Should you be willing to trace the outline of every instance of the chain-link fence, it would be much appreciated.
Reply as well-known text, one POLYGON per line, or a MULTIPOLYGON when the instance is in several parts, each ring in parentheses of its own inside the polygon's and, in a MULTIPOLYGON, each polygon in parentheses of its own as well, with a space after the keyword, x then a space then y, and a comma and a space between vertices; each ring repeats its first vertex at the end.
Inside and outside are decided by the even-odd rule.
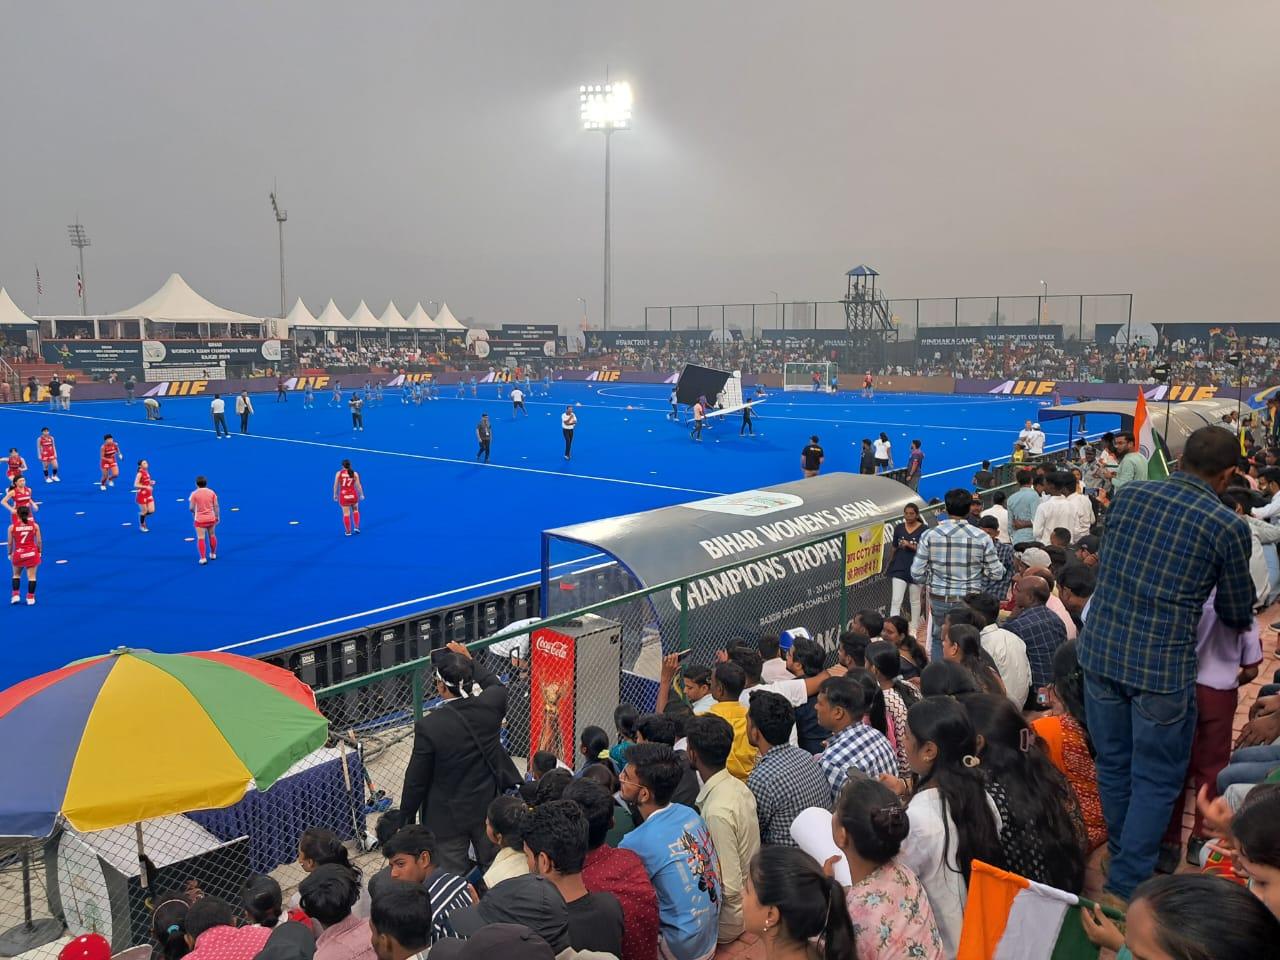
MULTIPOLYGON (((157 903, 176 897, 218 895, 239 907, 246 882, 257 873, 276 878, 288 903, 303 875, 299 862, 299 839, 308 828, 329 831, 367 875, 383 866, 372 839, 379 815, 398 804, 413 748, 415 721, 439 705, 429 656, 317 690, 318 707, 330 722, 329 743, 287 771, 269 790, 252 790, 236 805, 85 834, 63 825, 48 839, 10 840, 0 847, 0 932, 0 956, 53 957, 70 936, 101 931, 117 950, 151 941, 151 913, 157 903)), ((582 550, 571 564, 557 554, 559 577, 549 583, 548 617, 500 631, 468 646, 477 666, 506 684, 509 700, 501 740, 521 771, 537 751, 548 751, 574 767, 580 734, 589 725, 614 733, 613 711, 620 702, 652 711, 658 696, 664 653, 688 650, 682 662, 709 665, 729 643, 803 625, 833 660, 840 633, 861 609, 888 612, 892 588, 885 574, 895 518, 787 544, 776 551, 706 570, 689 579, 642 587, 610 558, 582 550)), ((996 474, 1002 484, 1012 479, 1006 466, 996 474)), ((924 507, 927 520, 938 507, 924 507)))

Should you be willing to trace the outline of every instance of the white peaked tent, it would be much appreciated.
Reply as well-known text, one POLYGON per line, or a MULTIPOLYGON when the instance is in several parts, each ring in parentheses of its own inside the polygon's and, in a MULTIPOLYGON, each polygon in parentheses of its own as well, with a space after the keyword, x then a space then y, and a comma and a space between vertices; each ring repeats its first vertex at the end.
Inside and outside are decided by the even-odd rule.
POLYGON ((435 329, 435 324, 418 301, 406 321, 407 325, 413 329, 422 330, 428 330, 435 329))
POLYGON ((371 329, 379 326, 377 319, 368 308, 365 301, 361 300, 355 311, 347 320, 347 325, 350 328, 363 329, 371 329))
POLYGON ((14 302, 3 287, 0 287, 0 327, 28 327, 32 329, 37 328, 38 324, 21 310, 14 302))
POLYGON ((321 313, 316 319, 315 326, 333 329, 344 329, 350 326, 346 318, 341 312, 331 298, 321 313))
POLYGON ((263 323, 263 319, 236 312, 217 306, 194 291, 181 276, 175 273, 170 276, 156 293, 129 309, 108 315, 114 318, 138 318, 155 321, 169 322, 263 323))
POLYGON ((435 318, 434 323, 438 328, 448 330, 463 330, 467 329, 454 317, 447 304, 443 303, 439 312, 435 318))
POLYGON ((286 329, 290 330, 300 327, 317 327, 317 321, 299 297, 283 321, 286 329))
POLYGON ((406 329, 409 325, 394 303, 394 301, 391 301, 378 319, 379 326, 389 329, 394 329, 401 330, 406 329))

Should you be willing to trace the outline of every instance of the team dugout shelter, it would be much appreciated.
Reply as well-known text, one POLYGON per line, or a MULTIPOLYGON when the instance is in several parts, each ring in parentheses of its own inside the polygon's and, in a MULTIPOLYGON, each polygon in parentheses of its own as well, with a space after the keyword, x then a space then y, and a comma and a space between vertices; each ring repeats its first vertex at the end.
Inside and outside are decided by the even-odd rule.
POLYGON ((908 487, 888 477, 833 473, 812 478, 548 530, 542 534, 541 615, 548 617, 636 594, 594 610, 593 628, 617 625, 609 634, 619 645, 624 692, 630 684, 657 682, 662 654, 688 648, 687 662, 711 663, 716 652, 735 639, 751 640, 801 626, 830 653, 835 650, 841 629, 862 608, 886 609, 892 592, 884 572, 893 527, 906 504, 920 500, 908 487))

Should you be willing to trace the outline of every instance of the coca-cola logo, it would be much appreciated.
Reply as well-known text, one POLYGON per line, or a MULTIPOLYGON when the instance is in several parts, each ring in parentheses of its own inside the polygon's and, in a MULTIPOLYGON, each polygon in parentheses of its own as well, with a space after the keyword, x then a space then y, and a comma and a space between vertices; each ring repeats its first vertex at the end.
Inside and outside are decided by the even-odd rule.
POLYGON ((561 659, 567 659, 569 653, 568 646, 563 640, 551 640, 545 637, 538 637, 535 642, 535 648, 541 652, 555 657, 561 659))

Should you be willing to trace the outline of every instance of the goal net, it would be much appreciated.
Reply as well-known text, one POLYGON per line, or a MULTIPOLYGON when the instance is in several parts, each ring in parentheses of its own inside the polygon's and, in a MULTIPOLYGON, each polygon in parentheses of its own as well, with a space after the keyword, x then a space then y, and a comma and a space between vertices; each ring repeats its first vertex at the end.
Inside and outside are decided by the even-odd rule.
POLYGON ((783 386, 784 391, 799 391, 803 390, 827 392, 833 392, 837 376, 837 365, 832 362, 785 362, 783 386))

